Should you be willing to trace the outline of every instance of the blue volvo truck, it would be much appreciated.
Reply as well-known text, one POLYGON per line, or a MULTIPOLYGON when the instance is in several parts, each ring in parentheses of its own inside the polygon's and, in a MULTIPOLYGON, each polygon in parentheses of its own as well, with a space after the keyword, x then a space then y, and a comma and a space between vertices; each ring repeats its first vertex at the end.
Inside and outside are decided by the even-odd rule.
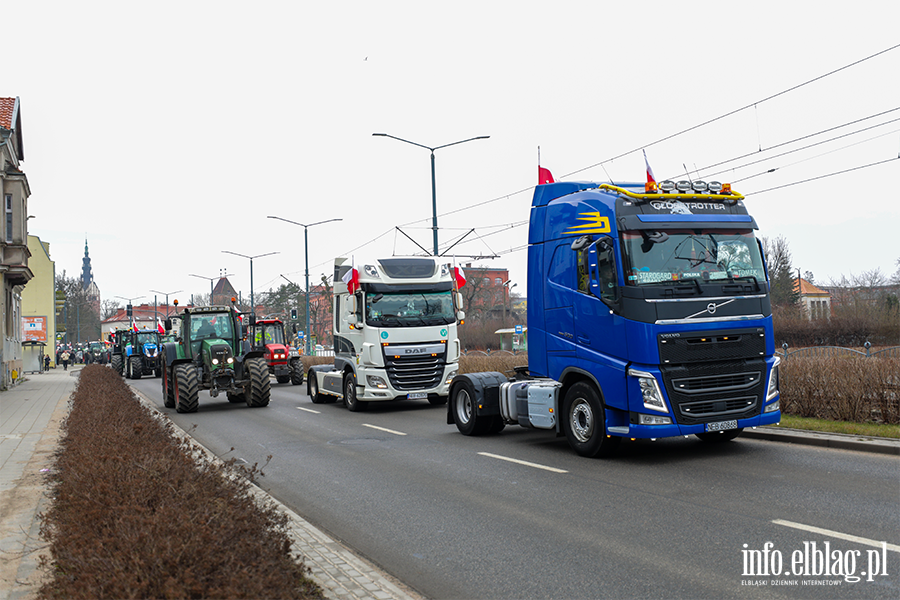
POLYGON ((497 433, 508 424, 555 431, 564 437, 580 456, 610 456, 623 438, 648 439, 693 435, 710 442, 733 440, 743 429, 780 421, 778 359, 775 355, 768 278, 761 246, 753 233, 757 226, 739 194, 717 182, 666 181, 655 184, 600 184, 592 182, 562 182, 536 186, 530 215, 528 257, 528 364, 511 377, 498 373, 459 374, 451 384, 447 421, 466 435, 497 433))

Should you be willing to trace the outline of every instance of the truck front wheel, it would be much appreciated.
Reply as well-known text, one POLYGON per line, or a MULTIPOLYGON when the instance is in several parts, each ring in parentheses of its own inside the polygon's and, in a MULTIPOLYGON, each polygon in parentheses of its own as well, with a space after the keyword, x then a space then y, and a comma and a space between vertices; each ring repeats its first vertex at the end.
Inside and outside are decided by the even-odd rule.
POLYGON ((359 412, 367 410, 369 402, 357 400, 355 377, 351 374, 344 377, 344 403, 348 410, 352 412, 359 412))
POLYGON ((596 390, 586 382, 577 382, 566 393, 563 403, 562 428, 570 445, 579 455, 589 457, 609 457, 620 443, 621 438, 607 436, 605 422, 605 408, 596 390))

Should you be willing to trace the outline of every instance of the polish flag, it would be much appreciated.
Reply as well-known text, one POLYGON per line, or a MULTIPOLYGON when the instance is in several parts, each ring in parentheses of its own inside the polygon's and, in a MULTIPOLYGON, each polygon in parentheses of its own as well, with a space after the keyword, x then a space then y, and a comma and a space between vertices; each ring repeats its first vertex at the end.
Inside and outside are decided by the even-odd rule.
POLYGON ((159 318, 157 318, 158 328, 157 327, 159 334, 163 335, 165 334, 165 330, 164 326, 162 322, 159 318))
POLYGON ((133 332, 138 332, 138 327, 134 318, 132 318, 131 324, 131 328, 133 332))
POLYGON ((351 267, 342 277, 342 281, 348 286, 348 293, 353 294, 360 288, 359 279, 359 274, 351 258, 351 267))
POLYGON ((645 150, 643 150, 643 154, 645 159, 647 183, 655 183, 656 181, 651 168, 649 164, 645 150))
POLYGON ((461 288, 465 286, 467 280, 464 272, 462 268, 454 265, 454 273, 457 289, 461 288))
POLYGON ((550 183, 554 183, 554 179, 551 173, 548 169, 544 168, 539 165, 538 168, 538 185, 546 184, 550 183))

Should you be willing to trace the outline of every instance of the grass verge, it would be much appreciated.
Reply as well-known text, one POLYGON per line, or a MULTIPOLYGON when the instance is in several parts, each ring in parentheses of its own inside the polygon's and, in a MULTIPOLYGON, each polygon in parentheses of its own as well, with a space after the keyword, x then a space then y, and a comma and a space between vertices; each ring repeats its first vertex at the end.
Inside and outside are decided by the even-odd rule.
POLYGON ((860 423, 803 417, 792 415, 782 414, 781 423, 776 427, 806 430, 827 433, 831 433, 900 439, 900 426, 880 423, 860 423))

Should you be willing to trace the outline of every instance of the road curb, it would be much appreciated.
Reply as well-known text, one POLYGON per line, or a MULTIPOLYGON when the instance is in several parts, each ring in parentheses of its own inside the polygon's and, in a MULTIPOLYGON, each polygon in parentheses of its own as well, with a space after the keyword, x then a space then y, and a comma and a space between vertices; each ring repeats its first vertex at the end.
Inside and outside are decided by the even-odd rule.
POLYGON ((741 435, 742 438, 759 439, 779 442, 832 448, 900 456, 900 440, 843 434, 813 432, 813 431, 764 426, 753 429, 745 429, 741 435))
MULTIPOLYGON (((310 576, 322 589, 329 600, 424 600, 421 596, 370 562, 310 523, 256 484, 251 484, 250 490, 260 503, 273 505, 290 519, 288 531, 294 542, 294 551, 299 553, 310 572, 310 576)), ((150 409, 159 418, 169 424, 176 434, 186 439, 197 452, 201 452, 209 461, 222 462, 220 458, 188 434, 152 401, 139 390, 129 385, 130 389, 143 405, 150 409)))

